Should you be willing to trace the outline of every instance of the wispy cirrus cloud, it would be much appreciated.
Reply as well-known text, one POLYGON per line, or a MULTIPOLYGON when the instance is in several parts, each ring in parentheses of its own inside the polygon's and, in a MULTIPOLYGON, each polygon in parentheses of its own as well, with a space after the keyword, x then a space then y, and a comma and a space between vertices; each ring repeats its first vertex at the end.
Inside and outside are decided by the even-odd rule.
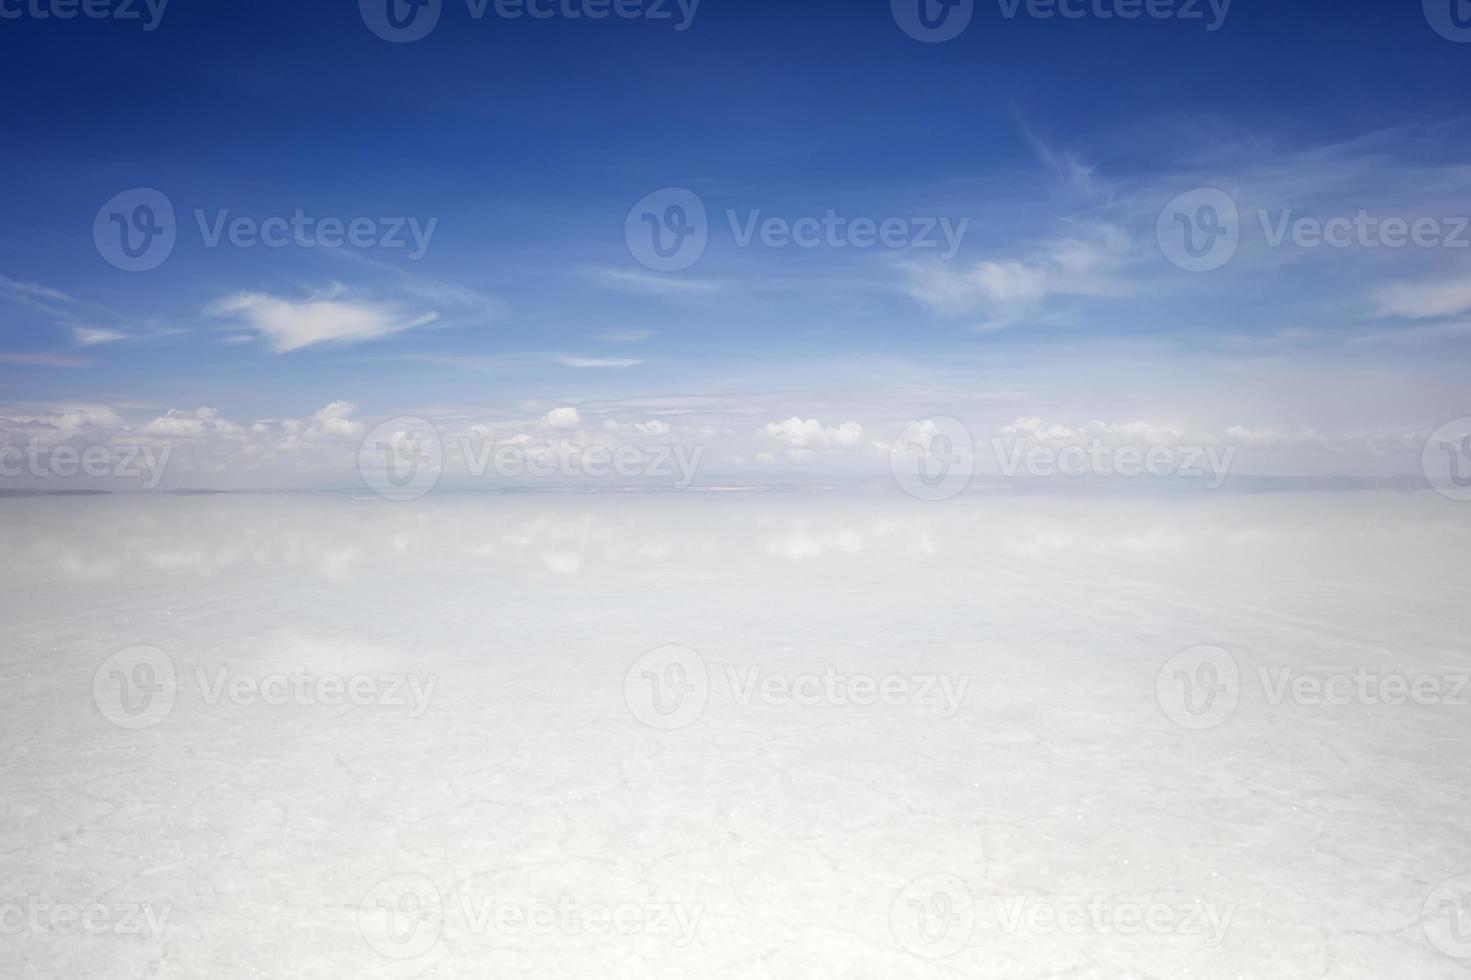
POLYGON ((1109 297, 1125 294, 1129 288, 1117 272, 1129 254, 1131 239, 1120 229, 1110 225, 1094 225, 1086 234, 1044 242, 1020 258, 980 261, 959 269, 944 263, 907 263, 902 266, 908 277, 903 290, 938 315, 978 315, 986 318, 992 329, 1040 314, 1049 298, 1061 296, 1109 297))
POLYGON ((274 352, 285 353, 323 344, 347 344, 365 342, 420 327, 438 319, 438 312, 410 314, 387 302, 345 299, 347 289, 339 284, 334 284, 325 291, 299 301, 262 292, 244 292, 224 297, 209 306, 207 313, 240 321, 268 343, 274 352))
POLYGON ((558 364, 567 367, 587 369, 596 368, 606 368, 617 369, 634 367, 643 364, 644 360, 633 358, 594 358, 563 355, 557 355, 553 358, 558 364))
POLYGON ((108 344, 130 339, 132 335, 116 329, 100 327, 74 327, 72 332, 73 336, 73 342, 80 347, 87 347, 108 344))
POLYGON ((718 281, 685 276, 663 275, 638 271, 607 268, 593 269, 590 274, 603 284, 622 291, 655 295, 692 295, 712 293, 725 288, 718 281))
POLYGON ((1454 279, 1430 282, 1396 282, 1380 288, 1374 294, 1377 315, 1384 317, 1398 317, 1410 319, 1423 319, 1454 316, 1471 311, 1471 277, 1459 277, 1454 279))
POLYGON ((12 298, 23 302, 38 303, 50 302, 69 304, 78 302, 66 293, 40 284, 18 281, 0 273, 0 291, 12 298))
POLYGON ((1023 136, 1037 158, 1051 173, 1064 182, 1077 195, 1089 200, 1104 199, 1110 196, 1111 191, 1099 176, 1096 167, 1085 162, 1072 150, 1057 150, 1041 139, 1024 120, 1019 120, 1023 136))

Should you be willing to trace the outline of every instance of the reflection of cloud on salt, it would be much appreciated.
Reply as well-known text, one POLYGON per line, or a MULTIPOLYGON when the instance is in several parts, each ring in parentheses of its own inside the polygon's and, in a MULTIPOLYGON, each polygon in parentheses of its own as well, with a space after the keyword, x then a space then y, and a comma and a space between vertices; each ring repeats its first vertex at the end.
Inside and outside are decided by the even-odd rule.
POLYGON ((768 553, 796 561, 820 557, 828 553, 833 553, 851 556, 860 554, 864 548, 864 540, 862 536, 851 530, 815 534, 804 529, 799 529, 777 538, 769 539, 765 545, 768 553))
POLYGON ((580 569, 582 560, 580 555, 569 553, 554 553, 546 556, 544 561, 547 568, 559 574, 576 574, 580 569))
POLYGON ((1009 535, 1003 539, 1003 548, 1018 556, 1029 557, 1066 552, 1083 552, 1091 554, 1128 553, 1146 553, 1176 551, 1186 547, 1199 538, 1171 528, 1158 527, 1146 529, 1136 533, 1102 533, 1056 529, 1045 529, 1023 536, 1009 535))
POLYGON ((333 581, 344 581, 352 577, 356 571, 355 567, 364 557, 362 552, 356 548, 345 548, 328 551, 319 556, 316 563, 318 569, 323 576, 333 581))

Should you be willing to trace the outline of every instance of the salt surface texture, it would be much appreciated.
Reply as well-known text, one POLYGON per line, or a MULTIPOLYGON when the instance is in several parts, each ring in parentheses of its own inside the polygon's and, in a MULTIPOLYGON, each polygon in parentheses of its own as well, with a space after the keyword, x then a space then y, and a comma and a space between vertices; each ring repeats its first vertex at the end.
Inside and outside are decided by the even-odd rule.
POLYGON ((1431 495, 989 496, 943 503, 778 494, 548 496, 441 495, 407 506, 333 496, 108 497, 0 500, 3 552, 0 972, 8 976, 585 977, 1350 978, 1452 978, 1471 971, 1470 674, 1471 508, 1431 495))

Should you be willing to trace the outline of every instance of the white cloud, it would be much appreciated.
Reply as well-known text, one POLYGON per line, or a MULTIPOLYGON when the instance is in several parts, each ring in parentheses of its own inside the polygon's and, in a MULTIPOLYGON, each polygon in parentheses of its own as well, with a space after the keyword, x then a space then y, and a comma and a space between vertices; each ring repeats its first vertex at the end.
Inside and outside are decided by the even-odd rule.
POLYGON ((1056 176, 1067 183, 1074 192, 1082 197, 1090 199, 1104 198, 1108 195, 1100 188, 1095 166, 1085 163, 1071 150, 1056 151, 1034 133, 1026 124, 1022 122, 1021 127, 1024 136, 1039 160, 1056 176))
POLYGON ((73 327, 73 340, 76 345, 84 347, 106 344, 129 339, 129 334, 109 328, 87 327, 73 327))
POLYGON ((1410 327, 1399 326, 1395 328, 1369 331, 1349 339, 1348 343, 1356 346, 1379 345, 1418 346, 1471 338, 1471 321, 1449 321, 1410 327))
POLYGON ((1268 427, 1228 426, 1224 432, 1223 441, 1248 448, 1267 450, 1343 454, 1349 453, 1376 456, 1409 455, 1419 453, 1424 444, 1424 434, 1409 431, 1381 429, 1355 432, 1324 433, 1309 427, 1284 430, 1268 427))
POLYGON ((1189 428, 1179 424, 1139 420, 1124 422, 1095 420, 1073 426, 1031 417, 1019 419, 999 430, 1002 436, 1020 440, 1025 444, 1045 446, 1055 450, 1072 446, 1132 446, 1144 449, 1159 446, 1173 449, 1216 446, 1271 453, 1290 453, 1300 458, 1307 454, 1355 455, 1362 457, 1393 457, 1419 453, 1425 435, 1410 431, 1382 429, 1325 433, 1311 427, 1279 428, 1268 426, 1227 425, 1221 428, 1189 428))
POLYGON ((581 423, 581 419, 576 407, 560 407, 552 410, 544 416, 542 421, 550 427, 558 429, 572 429, 578 427, 581 423))
POLYGON ((327 436, 361 436, 365 430, 365 426, 350 419, 356 411, 358 405, 337 399, 310 417, 316 431, 327 436))
POLYGON ((1089 237, 1076 237, 1051 241, 1022 259, 977 262, 964 269, 941 263, 922 264, 910 263, 903 266, 909 278, 904 291, 937 313, 948 315, 984 315, 991 319, 993 328, 1036 313, 1050 296, 1116 296, 1126 289, 1114 273, 1128 252, 1130 239, 1117 228, 1099 224, 1089 237))
POLYGON ((1417 319, 1458 315, 1471 310, 1471 278, 1460 278, 1446 281, 1417 283, 1400 282, 1381 288, 1374 294, 1378 316, 1417 319))
POLYGON ((1001 430, 1002 434, 1027 439, 1035 443, 1055 448, 1093 443, 1150 446, 1177 446, 1185 444, 1214 443, 1210 436, 1191 436, 1174 426, 1137 420, 1129 422, 1090 421, 1074 429, 1065 425, 1047 422, 1039 417, 1019 418, 1001 430))
POLYGON ((407 316, 388 304, 361 301, 355 302, 342 300, 344 288, 335 283, 331 288, 300 302, 263 293, 241 293, 220 299, 208 311, 216 315, 238 317, 267 341, 275 352, 284 353, 323 343, 354 343, 382 337, 427 324, 437 319, 437 313, 407 316))
POLYGON ((863 428, 859 423, 850 421, 834 426, 825 426, 816 419, 801 419, 795 416, 782 422, 769 423, 758 429, 758 435, 775 441, 793 450, 851 450, 863 447, 863 428))
POLYGON ((624 291, 656 295, 702 294, 720 290, 724 286, 716 281, 680 275, 659 275, 638 271, 605 268, 594 270, 594 274, 607 285, 624 291))
POLYGON ((24 300, 38 298, 64 303, 73 303, 78 302, 67 294, 59 290, 39 284, 17 281, 0 273, 0 290, 17 299, 24 300))
POLYGON ((123 427, 123 420, 109 407, 91 405, 77 405, 47 411, 31 412, 8 412, 0 416, 0 445, 25 445, 32 442, 42 445, 57 445, 76 439, 102 440, 110 432, 123 427))

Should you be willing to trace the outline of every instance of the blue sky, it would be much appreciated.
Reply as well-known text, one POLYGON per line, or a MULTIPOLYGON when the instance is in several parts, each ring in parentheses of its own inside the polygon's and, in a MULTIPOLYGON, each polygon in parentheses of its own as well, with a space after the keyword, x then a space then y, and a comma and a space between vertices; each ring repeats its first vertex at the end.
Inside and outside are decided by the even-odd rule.
MULTIPOLYGON (((765 437, 766 427, 795 417, 827 433, 857 423, 870 449, 915 418, 960 416, 981 435, 1027 417, 1070 428, 1141 423, 1251 442, 1265 472, 1403 472, 1422 433, 1463 414, 1471 282, 1455 219, 1471 212, 1464 97, 1471 47, 1435 30, 1435 3, 1236 2, 1199 19, 1098 17, 1129 0, 1090 0, 1075 20, 979 1, 963 34, 938 44, 908 37, 888 2, 700 2, 684 30, 676 3, 669 19, 474 16, 466 0, 446 0, 436 29, 413 43, 389 43, 368 29, 358 3, 168 3, 154 25, 122 19, 36 17, 52 0, 0 0, 0 40, 11 90, 0 111, 7 232, 0 240, 0 411, 27 433, 76 424, 141 433, 155 420, 207 410, 237 426, 341 416, 360 428, 397 414, 526 427, 567 406, 590 428, 662 423, 730 440, 713 450, 735 470, 761 455, 797 466, 854 449, 842 438, 765 437), (791 222, 832 212, 845 221, 966 224, 956 248, 741 246, 727 212, 791 222), (416 260, 408 248, 209 245, 198 223, 243 218, 253 224, 294 215, 371 221, 374 238, 410 217, 431 232, 416 260), (1223 267, 1192 273, 1169 261, 1155 221, 1174 198, 1196 188, 1222 188, 1240 211, 1239 245, 1223 267), (624 235, 630 208, 664 188, 689 189, 706 209, 709 245, 691 267, 666 273, 643 266, 624 235), (159 190, 176 212, 176 245, 157 268, 129 273, 110 264, 93 231, 103 204, 141 187, 159 190), (1426 246, 1372 247, 1357 230, 1345 248, 1269 238, 1280 223, 1361 213, 1426 222, 1426 246)), ((240 469, 222 462, 215 476, 228 484, 240 469)))

